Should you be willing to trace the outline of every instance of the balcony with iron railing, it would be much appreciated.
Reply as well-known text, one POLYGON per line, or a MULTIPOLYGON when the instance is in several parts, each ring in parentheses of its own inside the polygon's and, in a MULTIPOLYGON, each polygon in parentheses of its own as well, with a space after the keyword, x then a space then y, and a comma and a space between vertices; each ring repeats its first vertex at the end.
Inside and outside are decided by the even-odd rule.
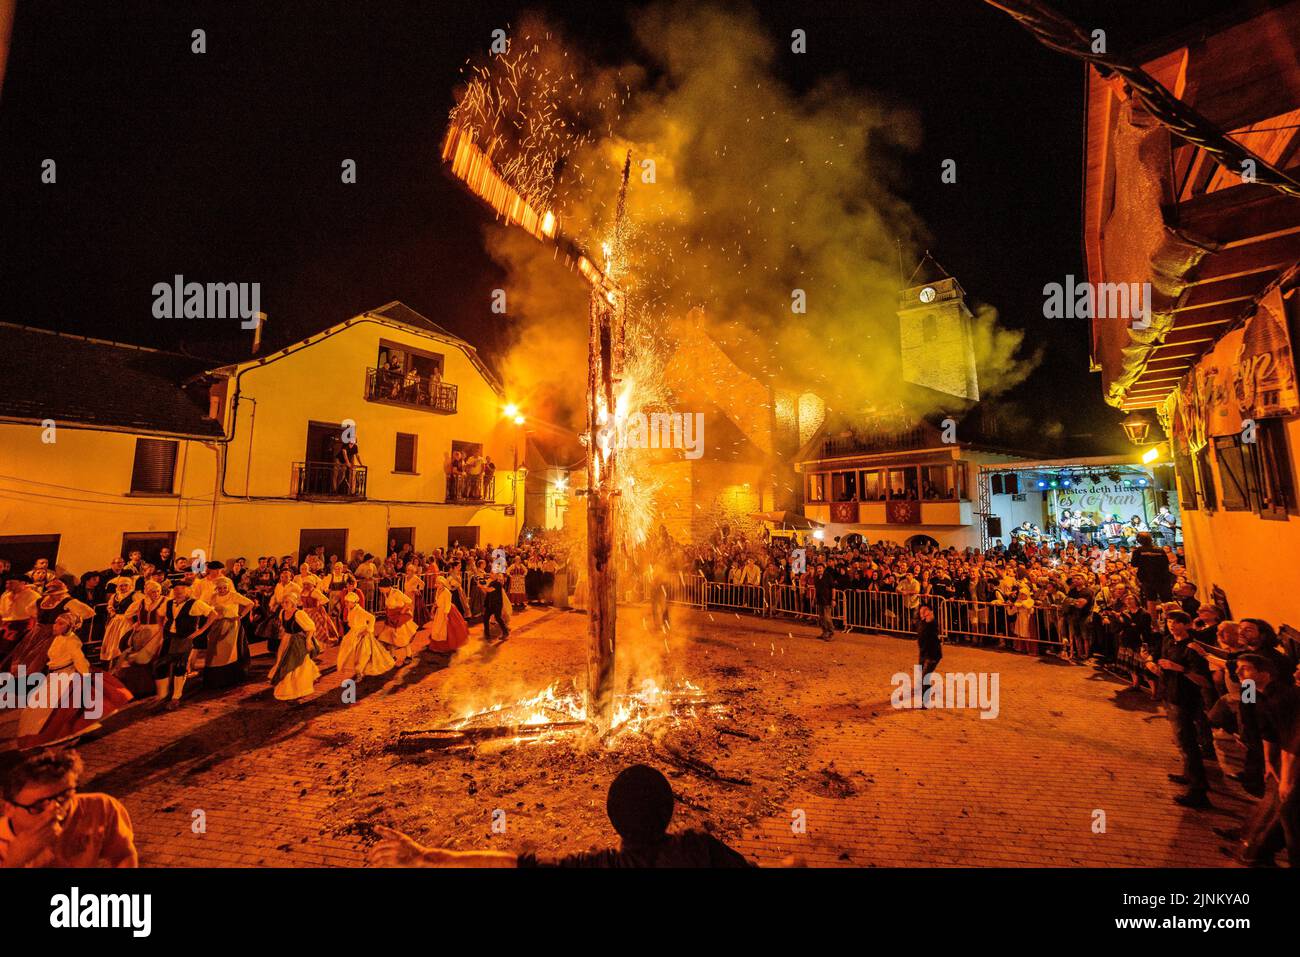
POLYGON ((467 504, 495 503, 495 474, 481 473, 477 475, 465 474, 447 474, 446 502, 450 503, 467 504))
POLYGON ((304 498, 360 500, 366 498, 367 468, 363 466, 348 466, 327 462, 309 462, 293 462, 291 494, 294 498, 304 498))
POLYGON ((822 455, 825 459, 851 455, 898 451, 911 451, 926 448, 928 438, 926 430, 920 426, 909 430, 856 432, 846 436, 827 437, 823 442, 822 455))
POLYGON ((368 368, 367 372, 364 397, 367 401, 390 403, 421 409, 441 414, 453 414, 457 413, 458 387, 440 380, 411 373, 394 372, 384 369, 368 368))

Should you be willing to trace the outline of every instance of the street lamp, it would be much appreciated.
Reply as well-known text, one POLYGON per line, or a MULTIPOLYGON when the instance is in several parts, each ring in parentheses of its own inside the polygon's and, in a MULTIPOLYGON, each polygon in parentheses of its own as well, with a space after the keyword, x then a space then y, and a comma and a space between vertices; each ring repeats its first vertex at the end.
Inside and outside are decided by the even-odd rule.
MULTIPOLYGON (((518 541, 519 524, 518 507, 518 488, 520 475, 519 458, 519 428, 516 428, 513 449, 513 465, 511 477, 512 485, 512 494, 511 511, 514 516, 515 541, 518 541)), ((526 419, 517 403, 511 402, 505 405, 502 410, 503 416, 511 420, 517 427, 522 427, 525 423, 526 419)))
POLYGON ((1125 418, 1121 424, 1126 435, 1133 444, 1141 446, 1157 440, 1149 438, 1154 423, 1154 417, 1149 410, 1134 410, 1125 418))

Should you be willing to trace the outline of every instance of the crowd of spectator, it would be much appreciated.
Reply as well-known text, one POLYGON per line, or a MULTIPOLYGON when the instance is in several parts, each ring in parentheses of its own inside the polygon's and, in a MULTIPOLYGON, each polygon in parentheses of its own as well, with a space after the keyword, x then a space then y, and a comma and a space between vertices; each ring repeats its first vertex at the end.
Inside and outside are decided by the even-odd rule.
POLYGON ((1285 844, 1292 867, 1300 860, 1300 797, 1296 789, 1300 743, 1300 678, 1296 643, 1260 617, 1232 619, 1226 595, 1214 588, 1209 600, 1201 600, 1176 547, 1155 545, 1149 532, 1137 534, 1133 547, 1021 539, 986 550, 867 541, 856 534, 824 543, 813 536, 748 535, 723 527, 702 544, 678 545, 663 528, 649 547, 649 597, 666 624, 669 601, 747 609, 760 614, 816 617, 827 641, 836 627, 933 634, 937 618, 947 639, 1054 657, 1113 670, 1159 699, 1170 721, 1184 770, 1169 777, 1187 790, 1174 800, 1191 809, 1210 809, 1210 771, 1221 766, 1215 740, 1234 740, 1243 752, 1243 769, 1226 777, 1259 801, 1244 827, 1215 830, 1235 845, 1230 851, 1244 863, 1265 865, 1285 844))

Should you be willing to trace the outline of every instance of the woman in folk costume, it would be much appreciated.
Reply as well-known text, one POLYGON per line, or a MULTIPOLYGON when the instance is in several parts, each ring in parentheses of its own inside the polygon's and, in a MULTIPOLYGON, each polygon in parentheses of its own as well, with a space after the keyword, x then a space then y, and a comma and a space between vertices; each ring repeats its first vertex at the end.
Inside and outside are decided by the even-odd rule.
POLYGON ((437 578, 434 602, 434 612, 430 627, 429 649, 436 652, 453 652, 468 643, 468 625, 453 601, 448 577, 442 576, 437 578))
POLYGON ((135 625, 123 642, 113 671, 126 688, 137 698, 147 697, 155 692, 153 666, 162 645, 165 601, 159 581, 148 581, 135 608, 135 625))
POLYGON ((529 558, 526 568, 525 582, 526 602, 531 603, 536 603, 540 600, 542 581, 541 561, 534 556, 529 558))
POLYGON ((378 621, 376 634, 380 641, 393 648, 393 656, 398 664, 406 661, 410 653, 409 647, 418 629, 414 621, 414 601, 399 588, 391 585, 381 585, 380 590, 383 602, 384 617, 378 621))
POLYGON ((99 728, 101 719, 115 713, 132 700, 132 695, 113 675, 105 674, 92 677, 89 664, 82 650, 82 644, 74 630, 79 621, 72 614, 60 614, 53 625, 46 666, 45 706, 35 706, 29 701, 19 716, 17 745, 20 750, 44 747, 74 738, 99 728))
POLYGON ((300 596, 300 607, 312 620, 315 625, 315 637, 318 642, 336 644, 340 638, 339 630, 328 612, 328 597, 320 587, 320 579, 315 575, 309 572, 299 575, 298 581, 300 596))
POLYGON ((5 592, 0 597, 0 674, 4 671, 11 656, 34 625, 37 605, 41 598, 40 593, 23 577, 11 574, 4 584, 5 592))
POLYGON ((508 579, 508 597, 513 606, 523 606, 526 601, 525 581, 527 572, 527 568, 516 554, 511 564, 507 567, 506 572, 508 579))
POLYGON ((203 657, 203 688, 218 689, 232 687, 245 681, 249 654, 243 624, 256 602, 236 591, 230 579, 224 577, 217 580, 209 603, 218 615, 208 632, 205 653, 203 657))
POLYGON ((294 575, 289 567, 280 568, 278 582, 276 583, 268 600, 268 614, 261 630, 267 643, 267 650, 272 654, 276 653, 279 645, 280 631, 277 617, 281 608, 284 594, 291 589, 300 590, 294 580, 294 575))
POLYGON ((417 629, 424 626, 430 619, 431 612, 428 608, 424 596, 425 582, 417 564, 411 563, 406 566, 401 590, 412 599, 414 620, 417 629))
POLYGON ((554 588, 555 576, 558 569, 558 564, 548 553, 543 560, 539 567, 541 574, 539 589, 539 600, 545 604, 552 604, 554 600, 554 588))
POLYGON ((321 674, 312 656, 319 653, 321 647, 315 636, 317 628, 315 619, 299 606, 301 595, 296 589, 287 589, 282 597, 281 606, 277 619, 282 633, 276 661, 269 677, 275 699, 289 701, 300 699, 314 692, 314 684, 321 674))
POLYGON ((330 573, 323 582, 323 586, 328 596, 328 609, 338 625, 345 625, 348 612, 343 603, 344 597, 355 583, 355 579, 343 562, 337 561, 333 563, 330 573))
POLYGON ((1016 599, 1011 610, 1015 617, 1015 633, 1018 639, 1012 643, 1017 650, 1030 654, 1035 648, 1037 635, 1035 605, 1030 587, 1025 584, 1020 586, 1016 599))
POLYGON ((54 624, 60 615, 67 613, 73 616, 76 621, 73 627, 74 632, 86 620, 94 617, 94 608, 68 595, 67 585, 61 579, 53 578, 48 581, 43 597, 36 605, 36 614, 34 623, 11 654, 7 666, 8 672, 17 676, 19 667, 24 667, 27 674, 32 674, 42 671, 47 665, 49 648, 54 636, 54 624))
POLYGON ((576 571, 576 579, 570 604, 573 609, 583 612, 587 611, 588 594, 587 579, 587 572, 585 564, 578 564, 576 571))
POLYGON ((349 591, 343 599, 348 629, 342 639, 337 660, 337 670, 344 679, 364 677, 383 674, 395 668, 395 660, 375 635, 376 618, 363 607, 362 596, 359 591, 349 591))
POLYGON ((124 643, 134 626, 140 595, 135 589, 136 578, 127 576, 119 576, 110 582, 114 590, 106 601, 108 621, 99 653, 100 660, 111 665, 120 654, 124 643))

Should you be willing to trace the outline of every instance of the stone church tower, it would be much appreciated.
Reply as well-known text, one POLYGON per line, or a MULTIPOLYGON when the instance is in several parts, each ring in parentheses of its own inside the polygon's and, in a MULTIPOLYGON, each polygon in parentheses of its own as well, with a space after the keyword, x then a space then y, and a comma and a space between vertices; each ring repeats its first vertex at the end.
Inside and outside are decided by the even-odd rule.
POLYGON ((903 379, 911 383, 972 401, 978 401, 979 395, 973 339, 973 317, 964 300, 964 291, 955 278, 946 273, 927 251, 901 295, 898 312, 903 379))

